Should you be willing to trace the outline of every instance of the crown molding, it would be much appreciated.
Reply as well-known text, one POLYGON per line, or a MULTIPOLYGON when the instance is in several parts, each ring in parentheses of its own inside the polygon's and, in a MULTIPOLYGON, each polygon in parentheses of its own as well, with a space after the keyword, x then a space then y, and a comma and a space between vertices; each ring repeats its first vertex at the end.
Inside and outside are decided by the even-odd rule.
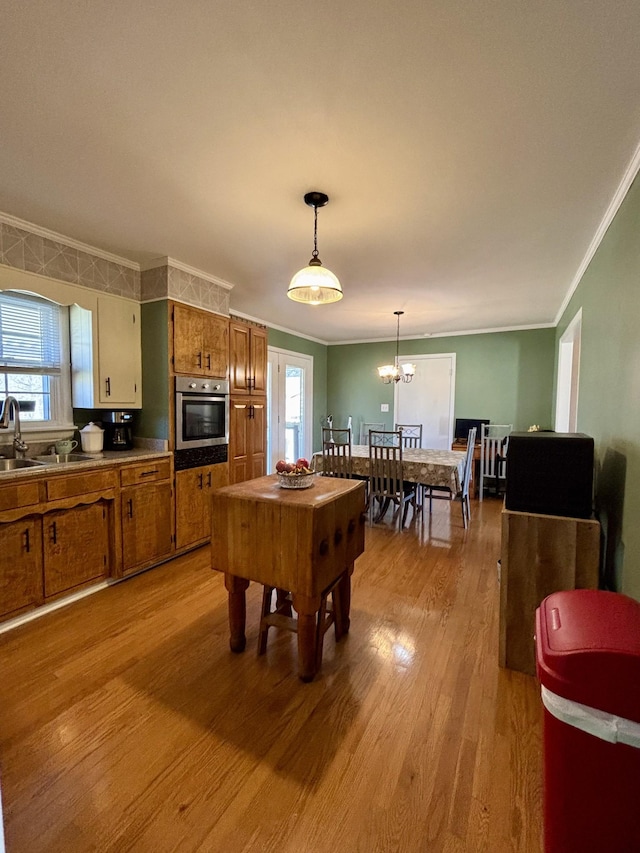
POLYGON ((216 276, 176 260, 168 256, 162 256, 151 260, 140 265, 141 272, 164 266, 170 266, 181 271, 205 280, 227 290, 233 289, 234 285, 216 276))
POLYGON ((130 260, 81 242, 38 225, 18 218, 0 211, 0 221, 6 224, 37 235, 100 258, 126 267, 138 272, 140 271, 140 265, 130 260))
MULTIPOLYGON (((459 331, 399 336, 399 341, 418 341, 436 338, 458 337, 483 334, 502 333, 550 328, 555 328, 556 323, 547 323, 543 324, 537 324, 503 327, 498 327, 463 331, 459 331)), ((329 346, 394 342, 396 341, 396 336, 388 337, 327 342, 329 346)))
POLYGON ((617 213, 640 169, 640 144, 638 144, 619 185, 588 248, 586 253, 577 271, 566 295, 555 318, 554 325, 558 325, 573 295, 581 281, 589 265, 601 243, 612 221, 617 213))

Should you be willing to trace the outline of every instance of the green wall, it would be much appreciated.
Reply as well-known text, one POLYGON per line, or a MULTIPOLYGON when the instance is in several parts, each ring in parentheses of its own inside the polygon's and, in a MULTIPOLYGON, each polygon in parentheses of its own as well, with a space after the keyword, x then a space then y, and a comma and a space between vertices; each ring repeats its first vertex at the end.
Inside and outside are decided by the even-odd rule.
POLYGON ((268 345, 278 348, 307 355, 313 356, 314 361, 313 380, 313 449, 321 449, 321 431, 323 418, 327 413, 327 346, 279 330, 268 328, 268 345))
POLYGON ((168 403, 169 399, 168 354, 168 301, 163 300, 155 302, 145 303, 141 305, 141 319, 143 394, 142 409, 137 417, 136 426, 136 435, 148 438, 169 439, 169 418, 168 403))
POLYGON ((640 600, 640 345, 638 324, 640 320, 640 181, 636 179, 566 309, 556 331, 558 341, 578 310, 582 307, 582 325, 578 412, 578 430, 594 437, 596 448, 596 509, 605 533, 604 574, 606 585, 640 600))
MULTIPOLYGON (((513 423, 516 430, 525 430, 533 423, 550 429, 552 409, 555 338, 554 328, 401 341, 400 350, 403 355, 456 353, 455 417, 488 418, 495 423, 513 423)), ((344 425, 351 414, 356 431, 361 422, 384 422, 390 428, 394 423, 393 402, 394 386, 382 384, 378 377, 377 366, 394 361, 395 342, 329 346, 328 358, 328 407, 336 425, 344 425), (383 414, 380 410, 381 403, 389 403, 389 414, 383 414)))

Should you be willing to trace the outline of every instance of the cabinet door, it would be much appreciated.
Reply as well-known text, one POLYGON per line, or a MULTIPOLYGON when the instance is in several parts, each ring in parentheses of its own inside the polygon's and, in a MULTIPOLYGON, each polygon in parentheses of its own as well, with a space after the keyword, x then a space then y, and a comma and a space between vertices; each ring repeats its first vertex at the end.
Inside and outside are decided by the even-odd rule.
POLYGON ((203 317, 203 342, 204 364, 206 374, 212 377, 227 378, 229 358, 229 322, 226 318, 210 314, 203 317))
POLYGON ((223 463, 196 468, 176 473, 176 546, 179 550, 210 539, 211 533, 211 494, 213 490, 228 484, 228 465, 223 463))
POLYGON ((107 576, 109 563, 109 538, 107 504, 103 501, 99 501, 94 504, 47 513, 43 518, 45 598, 51 596, 88 582, 107 576))
POLYGON ((175 373, 198 376, 205 375, 203 344, 203 315, 196 310, 180 304, 174 304, 173 309, 173 334, 174 368, 175 373))
POLYGON ((42 546, 41 523, 40 518, 26 518, 22 520, 0 525, 0 615, 5 616, 42 603, 43 598, 42 546))
POLYGON ((206 466, 188 470, 176 472, 176 549, 182 549, 207 538, 210 534, 207 523, 207 497, 209 492, 206 486, 206 466))
POLYGON ((249 468, 250 454, 250 436, 249 401, 241 398, 237 400, 231 400, 229 424, 229 453, 230 467, 229 476, 231 484, 242 482, 250 478, 249 468))
POLYGON ((121 500, 123 558, 123 567, 125 571, 133 569, 170 555, 173 541, 172 532, 172 488, 170 482, 159 482, 146 485, 130 487, 122 490, 121 500))
POLYGON ((250 350, 250 330, 248 326, 231 321, 229 328, 230 342, 229 346, 230 378, 230 393, 250 393, 252 375, 251 371, 250 350))
POLYGON ((98 400, 112 408, 141 405, 141 356, 140 311, 138 306, 123 300, 116 299, 98 298, 98 400))
POLYGON ((251 449, 250 458, 250 474, 251 478, 263 476, 266 472, 266 398, 260 399, 252 399, 249 412, 250 444, 251 449))
POLYGON ((230 413, 230 483, 237 483, 260 476, 264 475, 266 471, 266 398, 241 398, 231 400, 230 413))
POLYGON ((267 358, 267 331, 256 328, 251 328, 251 389, 253 393, 257 393, 266 394, 267 358))

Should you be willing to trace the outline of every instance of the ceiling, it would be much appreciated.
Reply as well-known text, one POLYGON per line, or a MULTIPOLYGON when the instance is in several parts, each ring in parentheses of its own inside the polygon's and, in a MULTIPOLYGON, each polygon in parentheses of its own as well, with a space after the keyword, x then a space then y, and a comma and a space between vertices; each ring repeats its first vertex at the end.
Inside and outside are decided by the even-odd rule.
POLYGON ((273 0, 267 2, 228 0, 93 0, 6 0, 0 30, 0 211, 142 264, 163 255, 232 283, 231 309, 327 342, 395 338, 395 310, 403 310, 401 337, 552 324, 572 286, 640 141, 640 4, 635 0, 539 0, 533 4, 501 0, 273 0), (309 189, 328 193, 331 202, 317 213, 319 258, 342 280, 344 300, 317 308, 291 302, 285 294, 291 275, 308 262, 313 246, 313 211, 301 200, 309 189))

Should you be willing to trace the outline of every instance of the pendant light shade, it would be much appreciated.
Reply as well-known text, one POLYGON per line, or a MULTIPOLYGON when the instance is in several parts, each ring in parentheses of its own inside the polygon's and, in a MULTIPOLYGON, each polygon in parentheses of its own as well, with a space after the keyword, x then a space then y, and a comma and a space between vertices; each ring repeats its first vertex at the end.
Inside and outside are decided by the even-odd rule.
POLYGON ((332 272, 323 266, 318 256, 317 241, 317 209, 326 205, 329 199, 326 194, 314 191, 306 194, 303 199, 307 205, 314 208, 314 249, 309 264, 294 275, 290 282, 287 295, 292 300, 313 305, 325 304, 339 301, 343 295, 339 280, 332 272))
POLYGON ((416 370, 415 365, 410 363, 399 364, 399 328, 400 316, 405 312, 401 311, 395 311, 394 313, 397 317, 396 354, 395 362, 392 364, 384 365, 378 368, 379 377, 385 384, 396 383, 400 381, 407 383, 411 382, 416 370))

